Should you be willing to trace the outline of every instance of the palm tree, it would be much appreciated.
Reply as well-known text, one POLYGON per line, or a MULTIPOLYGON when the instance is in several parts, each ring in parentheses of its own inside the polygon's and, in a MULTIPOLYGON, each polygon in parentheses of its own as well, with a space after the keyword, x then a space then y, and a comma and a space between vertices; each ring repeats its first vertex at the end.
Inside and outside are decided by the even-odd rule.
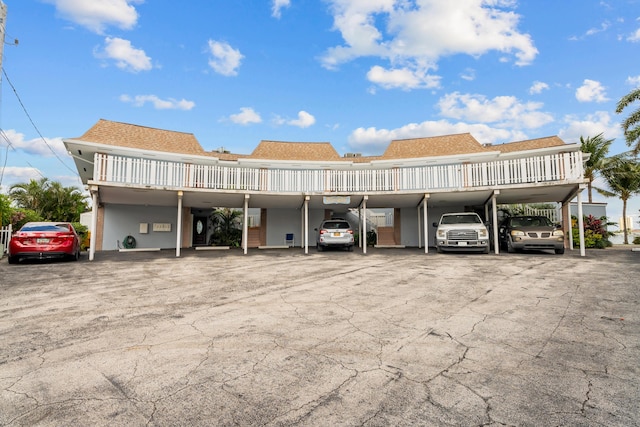
POLYGON ((241 224, 242 226, 242 212, 240 211, 228 208, 219 208, 214 211, 211 217, 214 231, 210 239, 212 244, 232 246, 239 246, 241 241, 242 233, 241 224))
POLYGON ((44 177, 39 180, 32 179, 27 183, 23 183, 15 184, 10 187, 9 195, 19 208, 29 209, 35 212, 38 216, 42 217, 47 204, 47 196, 46 194, 50 184, 49 179, 44 177))
POLYGON ((31 210, 39 217, 45 220, 56 221, 66 221, 70 222, 79 221, 80 214, 88 209, 85 195, 76 187, 64 187, 60 182, 54 181, 49 181, 47 177, 39 180, 32 180, 28 183, 22 183, 11 186, 9 196, 15 203, 20 208, 31 210))
MULTIPOLYGON (((632 154, 637 156, 640 152, 640 108, 638 108, 629 115, 626 120, 623 121, 622 126, 627 144, 628 146, 632 147, 632 154)), ((617 105, 616 113, 620 114, 627 107, 634 102, 640 101, 640 88, 636 88, 620 100, 617 105)))
POLYGON ((627 153, 624 153, 610 158, 605 167, 601 173, 610 190, 610 191, 600 189, 599 192, 607 197, 619 197, 623 202, 623 210, 622 214, 623 220, 624 244, 628 244, 628 231, 626 225, 626 218, 627 202, 630 197, 640 193, 640 164, 636 158, 631 156, 627 153))
POLYGON ((597 174, 603 167, 609 148, 613 141, 613 139, 605 139, 602 132, 594 137, 587 137, 585 140, 581 135, 580 139, 581 147, 581 151, 590 155, 585 164, 584 175, 589 181, 588 184, 588 202, 592 204, 592 184, 597 174))

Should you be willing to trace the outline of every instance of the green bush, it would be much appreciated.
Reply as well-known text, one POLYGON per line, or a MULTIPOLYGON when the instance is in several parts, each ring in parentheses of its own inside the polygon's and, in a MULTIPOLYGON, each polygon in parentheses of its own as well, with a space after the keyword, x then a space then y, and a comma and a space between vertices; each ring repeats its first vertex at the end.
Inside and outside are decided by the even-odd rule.
MULTIPOLYGON (((585 248, 592 248, 603 249, 612 246, 612 244, 609 240, 609 238, 613 233, 607 231, 606 226, 612 224, 608 222, 606 217, 597 218, 591 215, 583 217, 584 234, 585 248)), ((574 247, 580 247, 578 224, 577 217, 572 217, 572 234, 574 247)))
POLYGON ((636 236, 636 238, 635 236, 632 243, 635 244, 640 244, 640 236, 636 236))

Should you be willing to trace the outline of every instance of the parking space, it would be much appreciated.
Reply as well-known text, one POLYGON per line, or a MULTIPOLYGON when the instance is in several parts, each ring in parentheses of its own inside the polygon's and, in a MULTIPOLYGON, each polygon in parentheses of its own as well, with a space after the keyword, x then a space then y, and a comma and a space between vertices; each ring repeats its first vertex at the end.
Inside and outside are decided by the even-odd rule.
POLYGON ((303 253, 300 249, 256 251, 183 251, 181 259, 172 251, 141 253, 98 252, 94 261, 65 262, 8 264, 5 257, 0 263, 0 426, 48 425, 228 425, 309 426, 344 425, 639 425, 637 403, 640 397, 640 252, 610 249, 579 255, 579 251, 505 254, 425 254, 419 249, 371 249, 366 256, 359 252, 335 251, 303 253))

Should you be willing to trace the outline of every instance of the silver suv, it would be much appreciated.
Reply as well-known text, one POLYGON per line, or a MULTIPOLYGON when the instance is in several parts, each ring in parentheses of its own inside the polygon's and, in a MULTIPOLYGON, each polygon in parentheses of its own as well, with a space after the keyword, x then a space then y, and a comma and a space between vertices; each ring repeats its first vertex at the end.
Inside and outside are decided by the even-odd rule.
POLYGON ((464 212, 460 213, 448 213, 441 216, 439 223, 434 223, 433 226, 437 228, 435 241, 437 252, 458 250, 463 251, 479 250, 485 253, 489 253, 490 245, 489 234, 487 228, 482 221, 478 214, 471 212, 464 212))
POLYGON ((353 251, 354 241, 353 231, 347 220, 340 219, 323 220, 319 228, 316 228, 317 234, 317 250, 322 251, 328 247, 338 247, 345 248, 350 251, 353 251))

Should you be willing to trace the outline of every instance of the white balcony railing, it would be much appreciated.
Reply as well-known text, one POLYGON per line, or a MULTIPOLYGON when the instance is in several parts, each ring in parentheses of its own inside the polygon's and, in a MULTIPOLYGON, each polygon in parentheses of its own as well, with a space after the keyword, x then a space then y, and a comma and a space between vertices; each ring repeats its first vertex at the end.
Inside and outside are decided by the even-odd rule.
POLYGON ((366 168, 349 170, 307 169, 272 169, 195 164, 108 155, 99 153, 95 154, 94 181, 98 182, 160 187, 180 189, 197 188, 223 190, 245 190, 255 192, 299 193, 330 192, 348 193, 420 191, 489 187, 545 182, 562 182, 578 180, 583 177, 582 152, 571 152, 558 154, 487 162, 377 169, 366 168))

